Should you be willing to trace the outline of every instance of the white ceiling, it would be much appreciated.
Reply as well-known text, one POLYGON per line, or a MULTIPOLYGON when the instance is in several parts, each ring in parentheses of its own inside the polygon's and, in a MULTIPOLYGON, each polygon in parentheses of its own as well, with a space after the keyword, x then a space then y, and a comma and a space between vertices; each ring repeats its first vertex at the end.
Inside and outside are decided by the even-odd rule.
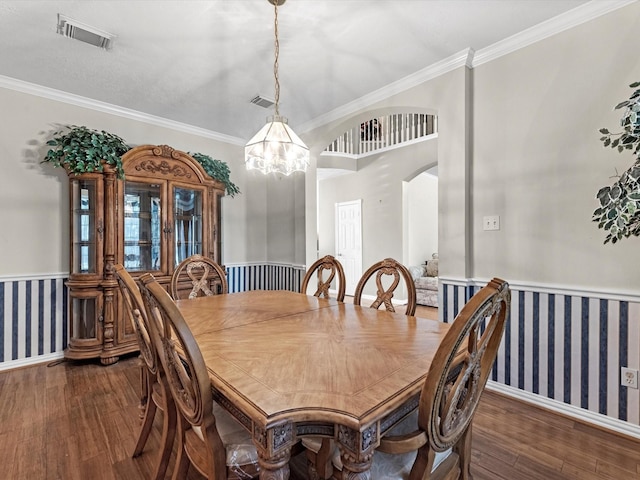
MULTIPOLYGON (((136 0, 122 1, 36 1, 0 1, 0 75, 242 139, 249 139, 273 112, 249 103, 256 94, 274 98, 273 59, 274 55, 273 8, 267 0, 151 1, 136 0), (107 51, 55 33, 58 13, 116 35, 112 50, 107 51)), ((591 3, 620 5, 621 1, 551 0, 289 0, 279 9, 281 113, 289 118, 292 127, 307 125, 325 114, 469 48, 478 51, 557 16, 576 16, 591 3)))

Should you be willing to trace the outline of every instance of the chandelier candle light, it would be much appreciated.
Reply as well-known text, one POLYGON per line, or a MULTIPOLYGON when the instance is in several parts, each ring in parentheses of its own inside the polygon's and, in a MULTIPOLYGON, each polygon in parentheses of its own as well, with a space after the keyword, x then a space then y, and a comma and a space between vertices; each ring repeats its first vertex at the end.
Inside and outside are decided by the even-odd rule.
POLYGON ((247 170, 256 169, 265 174, 273 172, 288 175, 297 171, 305 172, 309 162, 309 149, 287 124, 287 119, 279 114, 279 101, 280 89, 278 73, 279 44, 278 33, 278 6, 284 4, 285 0, 267 0, 274 5, 275 17, 274 25, 275 39, 275 56, 274 67, 275 89, 275 115, 267 117, 267 124, 245 145, 245 161, 247 170))

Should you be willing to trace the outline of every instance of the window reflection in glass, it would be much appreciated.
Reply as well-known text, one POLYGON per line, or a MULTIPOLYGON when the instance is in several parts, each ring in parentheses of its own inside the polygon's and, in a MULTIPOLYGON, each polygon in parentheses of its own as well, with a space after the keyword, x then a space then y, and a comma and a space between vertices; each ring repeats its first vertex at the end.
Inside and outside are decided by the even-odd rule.
POLYGON ((132 271, 147 271, 160 269, 160 218, 161 214, 160 201, 160 186, 151 184, 127 182, 125 186, 124 203, 124 267, 132 271))
POLYGON ((79 180, 72 182, 72 187, 74 191, 73 219, 74 223, 73 254, 73 273, 91 273, 95 272, 95 239, 94 234, 95 212, 95 181, 79 180))
POLYGON ((202 192, 189 189, 176 187, 174 190, 174 221, 175 243, 175 263, 176 265, 188 257, 195 254, 202 254, 202 192))

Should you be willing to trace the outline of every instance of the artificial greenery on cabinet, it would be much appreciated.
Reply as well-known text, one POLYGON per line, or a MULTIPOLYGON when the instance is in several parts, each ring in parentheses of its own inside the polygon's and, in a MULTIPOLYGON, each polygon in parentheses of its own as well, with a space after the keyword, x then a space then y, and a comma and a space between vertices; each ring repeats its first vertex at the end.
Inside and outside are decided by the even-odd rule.
POLYGON ((229 196, 233 197, 240 192, 239 188, 230 180, 230 170, 226 162, 213 158, 205 154, 199 153, 187 153, 200 163, 205 171, 208 175, 224 184, 226 192, 229 196))
MULTIPOLYGON (((51 139, 45 143, 51 147, 47 152, 43 161, 50 163, 56 167, 64 167, 69 173, 78 174, 96 172, 103 172, 105 164, 113 166, 119 178, 124 178, 121 156, 132 148, 120 137, 103 130, 99 131, 82 126, 70 125, 59 131, 53 133, 51 139)), ((233 197, 241 191, 230 179, 230 170, 226 162, 211 157, 201 153, 194 153, 190 154, 203 168, 208 175, 224 184, 226 192, 229 196, 233 197)))
POLYGON ((636 89, 628 99, 616 105, 615 109, 625 109, 620 122, 622 131, 613 133, 606 128, 599 129, 604 146, 616 149, 620 152, 630 150, 635 158, 634 163, 624 172, 620 175, 616 175, 616 180, 612 185, 603 187, 598 191, 596 196, 601 205, 593 212, 592 220, 598 223, 599 228, 604 230, 608 233, 603 243, 614 243, 631 236, 640 236, 640 87, 640 82, 635 82, 629 86, 636 89))
POLYGON ((103 171, 104 163, 115 167, 119 178, 123 178, 124 174, 120 157, 130 149, 123 139, 116 135, 107 132, 103 130, 99 131, 82 126, 71 125, 66 127, 67 131, 63 130, 53 133, 53 138, 46 142, 51 147, 46 154, 43 162, 49 162, 58 167, 63 167, 70 173, 79 174, 103 171))

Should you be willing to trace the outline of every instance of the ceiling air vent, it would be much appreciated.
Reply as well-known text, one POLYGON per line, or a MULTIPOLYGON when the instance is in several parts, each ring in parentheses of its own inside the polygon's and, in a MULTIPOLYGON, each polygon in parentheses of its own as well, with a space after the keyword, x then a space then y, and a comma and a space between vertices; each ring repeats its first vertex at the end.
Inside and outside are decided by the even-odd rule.
POLYGON ((251 103, 259 106, 264 108, 268 108, 274 105, 275 101, 272 100, 260 95, 256 95, 250 102, 251 103))
POLYGON ((77 21, 62 14, 58 14, 57 33, 69 38, 75 39, 107 50, 111 48, 115 35, 106 32, 77 21))

